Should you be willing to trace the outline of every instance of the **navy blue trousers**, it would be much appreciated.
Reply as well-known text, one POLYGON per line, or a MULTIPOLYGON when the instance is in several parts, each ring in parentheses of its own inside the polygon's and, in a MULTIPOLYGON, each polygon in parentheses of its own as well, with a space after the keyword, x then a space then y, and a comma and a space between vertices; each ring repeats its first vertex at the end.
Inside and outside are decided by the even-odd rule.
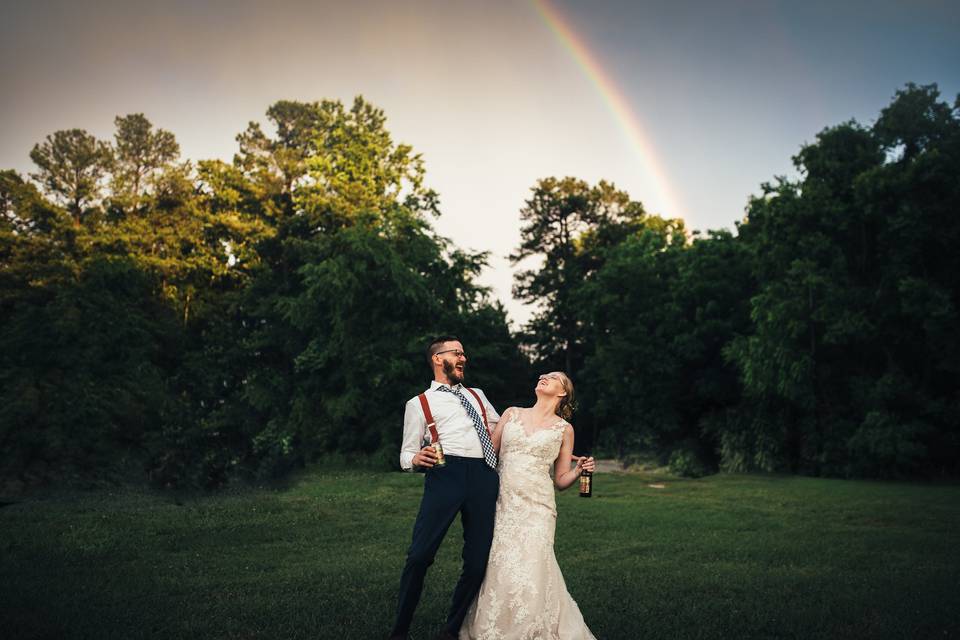
POLYGON ((425 576, 447 531, 457 514, 461 514, 464 536, 462 572, 455 588, 445 628, 456 636, 465 617, 468 608, 482 584, 493 534, 496 501, 499 489, 499 475, 480 458, 465 458, 448 455, 446 467, 427 469, 422 498, 404 568, 401 576, 396 623, 393 630, 393 635, 405 635, 408 631, 421 595, 425 576))

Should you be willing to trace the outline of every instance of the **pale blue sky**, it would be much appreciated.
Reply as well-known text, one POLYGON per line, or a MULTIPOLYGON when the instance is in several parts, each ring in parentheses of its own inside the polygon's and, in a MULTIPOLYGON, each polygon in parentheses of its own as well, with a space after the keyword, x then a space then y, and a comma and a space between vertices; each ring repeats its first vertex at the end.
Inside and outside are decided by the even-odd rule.
MULTIPOLYGON (((29 172, 31 145, 57 129, 79 127, 109 138, 115 115, 139 112, 176 135, 187 158, 233 157, 236 135, 276 100, 366 97, 385 110, 392 133, 425 155, 430 184, 441 193, 444 214, 436 227, 463 247, 493 251, 492 267, 483 277, 518 321, 530 312, 510 299, 511 270, 504 257, 519 243, 517 212, 537 177, 569 174, 592 181, 607 178, 662 215, 654 194, 643 192, 638 160, 602 97, 528 1, 398 1, 331 3, 302 0, 187 2, 0 0, 0 142, 0 167, 29 172)), ((936 83, 951 103, 960 89, 960 2, 626 2, 557 0, 553 2, 624 94, 649 135, 692 229, 731 227, 760 183, 792 171, 790 158, 822 128, 853 118, 869 124, 905 82, 936 83)))

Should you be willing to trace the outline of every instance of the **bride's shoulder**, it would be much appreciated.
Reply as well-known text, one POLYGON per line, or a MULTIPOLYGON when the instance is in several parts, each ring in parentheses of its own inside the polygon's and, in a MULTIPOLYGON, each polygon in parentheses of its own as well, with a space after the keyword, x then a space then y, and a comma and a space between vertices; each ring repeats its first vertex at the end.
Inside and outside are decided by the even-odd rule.
POLYGON ((506 408, 502 414, 502 419, 506 420, 509 419, 514 419, 518 417, 520 409, 514 406, 506 408))

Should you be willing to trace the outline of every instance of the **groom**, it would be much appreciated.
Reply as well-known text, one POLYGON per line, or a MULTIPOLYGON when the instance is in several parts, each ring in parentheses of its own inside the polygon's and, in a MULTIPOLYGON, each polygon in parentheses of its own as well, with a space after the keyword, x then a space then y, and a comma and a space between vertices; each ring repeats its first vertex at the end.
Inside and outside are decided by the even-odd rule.
POLYGON ((434 338, 427 349, 427 356, 434 378, 428 390, 406 402, 400 460, 403 470, 424 470, 426 474, 423 494, 404 568, 401 577, 396 621, 390 639, 405 640, 421 594, 425 576, 449 527, 459 512, 464 531, 463 564, 461 576, 455 588, 447 621, 437 640, 456 638, 467 611, 483 580, 493 533, 495 508, 499 487, 499 477, 495 469, 497 459, 489 436, 500 417, 481 390, 462 386, 467 357, 459 340, 451 335, 434 338), (425 435, 430 433, 427 415, 431 415, 446 459, 446 466, 436 468, 437 456, 432 446, 421 446, 425 435))

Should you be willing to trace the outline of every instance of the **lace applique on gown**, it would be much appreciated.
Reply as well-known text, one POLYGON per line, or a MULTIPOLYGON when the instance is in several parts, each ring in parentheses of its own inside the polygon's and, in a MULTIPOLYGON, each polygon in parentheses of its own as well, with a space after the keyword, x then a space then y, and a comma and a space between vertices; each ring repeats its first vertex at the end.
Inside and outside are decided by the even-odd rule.
POLYGON ((567 591, 554 551, 556 515, 554 484, 548 472, 559 452, 566 423, 561 420, 550 427, 527 432, 516 411, 511 411, 503 428, 499 461, 500 490, 496 506, 495 526, 488 565, 482 586, 468 612, 460 632, 460 640, 596 640, 586 625, 576 603, 567 591))

